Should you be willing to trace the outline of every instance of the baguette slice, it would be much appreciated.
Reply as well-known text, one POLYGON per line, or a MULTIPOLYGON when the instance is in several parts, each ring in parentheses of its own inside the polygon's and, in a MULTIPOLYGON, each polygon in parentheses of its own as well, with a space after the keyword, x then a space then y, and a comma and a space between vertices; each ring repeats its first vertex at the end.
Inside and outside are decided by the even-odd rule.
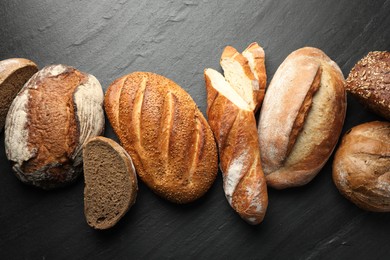
POLYGON ((107 229, 115 225, 125 214, 135 202, 138 188, 136 174, 131 158, 121 146, 112 140, 104 137, 93 137, 85 145, 83 151, 84 176, 85 180, 84 197, 84 211, 87 222, 90 226, 96 229, 107 229))
POLYGON ((21 58, 13 58, 0 61, 0 101, 1 99, 0 108, 0 131, 2 130, 5 124, 6 117, 10 106, 17 94, 24 85, 38 70, 37 65, 33 62, 29 60, 21 58))
POLYGON ((249 105, 232 87, 219 72, 212 69, 206 69, 204 73, 205 77, 207 93, 207 112, 209 123, 217 142, 218 146, 220 161, 220 166, 223 176, 223 185, 226 198, 231 206, 244 220, 250 224, 257 224, 261 223, 265 215, 268 203, 268 198, 265 178, 261 167, 260 152, 257 133, 256 122, 253 111, 253 106, 249 105))
POLYGON ((251 110, 257 111, 263 99, 266 83, 266 74, 264 61, 265 57, 264 50, 255 42, 250 44, 246 50, 241 54, 236 49, 231 46, 227 46, 224 50, 221 56, 220 64, 223 69, 226 80, 231 86, 244 100, 247 103, 251 110))

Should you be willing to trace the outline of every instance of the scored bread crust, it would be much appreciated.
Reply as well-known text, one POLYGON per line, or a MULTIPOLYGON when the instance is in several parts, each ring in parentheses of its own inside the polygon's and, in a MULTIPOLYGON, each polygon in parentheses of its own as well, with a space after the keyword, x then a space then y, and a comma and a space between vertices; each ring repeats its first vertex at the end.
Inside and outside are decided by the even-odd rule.
POLYGON ((92 227, 98 229, 105 229, 110 228, 116 224, 126 213, 136 201, 138 186, 136 172, 131 158, 125 150, 116 142, 108 138, 99 136, 88 139, 90 140, 84 145, 83 152, 84 176, 85 181, 84 194, 84 213, 88 224, 92 227), (99 146, 107 152, 116 154, 116 160, 108 161, 95 146, 99 146), (122 175, 118 173, 111 173, 110 170, 113 170, 112 163, 115 163, 115 167, 118 167, 128 174, 122 175), (111 167, 105 170, 105 166, 111 167), (101 184, 99 181, 105 181, 101 184), (99 154, 92 154, 97 152, 99 154), (100 176, 95 176, 99 174, 100 172, 100 176))
POLYGON ((14 100, 8 112, 5 128, 5 146, 7 158, 12 162, 14 171, 17 177, 23 182, 47 189, 59 187, 71 182, 80 175, 82 168, 82 160, 81 147, 88 138, 101 134, 104 127, 103 98, 103 91, 100 84, 94 76, 79 71, 74 68, 63 65, 52 65, 44 68, 34 75, 25 85, 14 100))
POLYGON ((13 100, 17 94, 23 86, 38 70, 38 68, 36 64, 30 60, 22 58, 11 58, 4 60, 0 61, 0 98, 1 102, 0 107, 0 132, 3 129, 8 111, 11 105, 13 100))
POLYGON ((267 179, 267 184, 274 188, 279 189, 304 185, 314 178, 329 158, 337 142, 343 126, 346 110, 346 97, 344 87, 344 78, 340 69, 325 53, 318 49, 309 47, 305 47, 291 53, 280 66, 274 76, 267 90, 261 110, 258 131, 263 169, 267 179))
POLYGON ((237 106, 226 97, 223 92, 217 90, 214 85, 213 81, 208 73, 211 69, 206 69, 204 74, 206 83, 207 95, 207 112, 209 124, 215 136, 218 146, 220 161, 220 166, 223 176, 223 185, 226 197, 229 203, 236 212, 246 221, 251 224, 259 224, 264 218, 268 203, 268 197, 265 179, 261 168, 260 151, 258 145, 258 140, 255 117, 253 112, 250 108, 244 109, 237 106))
POLYGON ((134 72, 115 81, 110 85, 105 97, 105 109, 109 120, 122 145, 132 158, 137 170, 138 175, 145 184, 157 194, 170 201, 177 203, 187 203, 195 200, 203 195, 210 188, 216 177, 217 171, 217 153, 215 141, 209 125, 190 96, 174 82, 162 76, 147 72, 134 72))
POLYGON ((345 197, 361 208, 369 211, 380 212, 390 212, 390 122, 383 122, 375 121, 373 122, 365 123, 354 127, 345 134, 335 156, 333 163, 333 180, 340 193, 345 197))

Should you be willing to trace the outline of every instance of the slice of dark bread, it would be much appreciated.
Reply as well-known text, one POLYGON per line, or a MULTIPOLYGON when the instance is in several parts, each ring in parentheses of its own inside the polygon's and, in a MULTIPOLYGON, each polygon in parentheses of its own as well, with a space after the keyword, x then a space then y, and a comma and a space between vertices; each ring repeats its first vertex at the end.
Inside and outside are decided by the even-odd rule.
POLYGON ((33 62, 29 60, 21 58, 13 58, 0 61, 0 121, 0 131, 2 130, 5 124, 6 117, 10 106, 17 94, 28 80, 38 71, 37 65, 33 62))
POLYGON ((85 145, 83 151, 84 178, 85 182, 84 195, 84 211, 87 222, 90 226, 96 229, 106 229, 115 225, 125 214, 135 202, 138 188, 136 174, 131 158, 123 148, 113 140, 103 137, 93 137, 85 145))

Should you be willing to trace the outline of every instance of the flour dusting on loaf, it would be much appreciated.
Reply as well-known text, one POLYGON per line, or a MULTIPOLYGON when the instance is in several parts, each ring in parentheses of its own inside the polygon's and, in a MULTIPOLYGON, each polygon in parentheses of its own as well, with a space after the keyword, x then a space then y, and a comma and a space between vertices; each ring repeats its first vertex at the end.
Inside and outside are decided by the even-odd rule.
POLYGON ((88 138, 102 133, 104 127, 103 100, 103 92, 100 84, 95 77, 79 71, 75 68, 63 65, 52 65, 44 68, 34 75, 25 85, 14 100, 7 116, 5 131, 5 146, 8 159, 12 162, 15 173, 19 179, 26 183, 46 189, 54 188, 68 184, 77 178, 82 170, 81 147, 88 138))

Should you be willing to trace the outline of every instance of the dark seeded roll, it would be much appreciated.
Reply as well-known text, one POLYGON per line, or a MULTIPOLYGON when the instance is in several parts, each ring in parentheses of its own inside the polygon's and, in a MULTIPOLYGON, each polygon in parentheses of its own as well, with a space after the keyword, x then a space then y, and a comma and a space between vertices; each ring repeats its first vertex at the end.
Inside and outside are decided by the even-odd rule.
POLYGON ((390 120, 390 52, 386 51, 374 51, 370 52, 353 67, 347 79, 346 89, 364 105, 377 114, 389 120, 390 120))

